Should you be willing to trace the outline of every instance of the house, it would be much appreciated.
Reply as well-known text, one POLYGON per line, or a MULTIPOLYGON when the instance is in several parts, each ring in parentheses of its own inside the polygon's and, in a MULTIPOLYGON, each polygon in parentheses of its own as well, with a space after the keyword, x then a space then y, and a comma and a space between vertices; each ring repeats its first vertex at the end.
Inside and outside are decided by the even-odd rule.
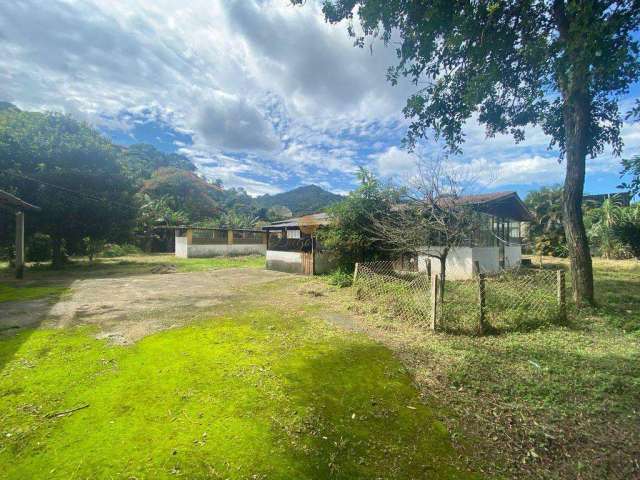
POLYGON ((610 199, 614 202, 623 207, 628 207, 631 203, 632 196, 630 191, 623 191, 622 192, 606 193, 604 194, 586 195, 583 196, 583 204, 588 205, 594 207, 601 207, 605 200, 610 199))
POLYGON ((267 234, 266 261, 266 269, 309 275, 329 272, 334 266, 333 256, 328 252, 324 252, 315 235, 320 228, 329 224, 330 220, 326 213, 317 213, 301 217, 294 218, 272 223, 262 228, 267 234))
POLYGON ((220 256, 226 256, 260 254, 264 254, 266 250, 266 234, 259 230, 241 229, 186 227, 175 227, 175 256, 183 258, 206 258, 220 256))
MULTIPOLYGON (((480 227, 465 245, 452 248, 447 256, 446 263, 447 279, 466 279, 473 277, 475 261, 479 263, 480 271, 484 273, 494 273, 504 269, 514 268, 520 265, 522 245, 521 234, 522 223, 532 221, 533 217, 516 192, 508 191, 475 195, 463 196, 456 199, 457 204, 469 206, 480 215, 480 227)), ((426 271, 430 268, 434 271, 440 271, 440 259, 421 254, 418 258, 418 271, 426 271)))
MULTIPOLYGON (((492 193, 459 197, 455 201, 461 205, 468 205, 480 215, 481 227, 465 245, 453 248, 448 252, 446 268, 448 279, 462 279, 471 278, 474 273, 474 262, 479 262, 480 272, 489 273, 519 266, 521 261, 521 223, 532 221, 533 217, 516 192, 497 192, 492 193)), ((324 226, 329 225, 330 220, 327 214, 319 213, 311 215, 275 222, 263 228, 267 233, 267 244, 266 257, 267 269, 311 275, 328 271, 336 264, 330 253, 324 251, 316 238, 316 232, 324 226)), ((422 271, 439 271, 440 267, 438 258, 420 254, 417 259, 417 270, 422 271)), ((401 265, 413 265, 407 268, 416 268, 416 259, 405 262, 403 257, 401 265)), ((441 247, 433 246, 434 254, 441 247)))

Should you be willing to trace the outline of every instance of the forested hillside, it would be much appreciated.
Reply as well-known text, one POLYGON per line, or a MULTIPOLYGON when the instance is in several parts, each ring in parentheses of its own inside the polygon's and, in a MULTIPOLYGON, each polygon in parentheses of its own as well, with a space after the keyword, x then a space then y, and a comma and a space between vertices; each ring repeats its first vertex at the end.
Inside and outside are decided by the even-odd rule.
POLYGON ((343 197, 325 190, 315 185, 310 185, 297 188, 287 192, 273 195, 265 195, 255 199, 260 207, 269 208, 279 206, 283 206, 289 209, 293 215, 304 215, 319 212, 331 205, 341 201, 343 197))

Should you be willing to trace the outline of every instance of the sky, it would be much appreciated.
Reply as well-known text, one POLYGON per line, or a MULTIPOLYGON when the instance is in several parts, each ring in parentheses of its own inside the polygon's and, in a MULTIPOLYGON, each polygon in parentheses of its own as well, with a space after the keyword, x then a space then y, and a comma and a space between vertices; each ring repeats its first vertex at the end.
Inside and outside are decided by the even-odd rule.
MULTIPOLYGON (((408 153, 400 146, 408 125, 401 112, 407 98, 416 88, 406 81, 394 87, 386 81, 386 68, 395 63, 395 51, 377 42, 364 49, 354 48, 344 25, 326 25, 318 4, 311 0, 301 7, 292 5, 286 0, 167 0, 69 1, 13 0, 0 5, 0 100, 8 101, 25 110, 65 112, 90 123, 119 144, 149 143, 164 151, 182 153, 191 159, 205 176, 222 180, 226 187, 244 187, 250 195, 272 194, 312 183, 342 195, 356 187, 358 167, 366 167, 385 179, 402 179, 415 169, 415 154, 408 153)), ((508 136, 486 139, 484 128, 471 119, 465 129, 466 141, 454 162, 468 166, 482 191, 515 190, 522 195, 533 189, 562 182, 564 169, 557 152, 548 149, 549 139, 537 128, 528 128, 525 142, 517 144, 508 136)), ((587 163, 586 193, 614 192, 619 182, 620 160, 609 151, 587 163)), ((623 125, 624 157, 640 153, 640 124, 623 125)), ((442 147, 431 139, 420 143, 416 154, 428 157, 442 156, 442 147)), ((640 85, 635 85, 621 103, 623 112, 640 93, 640 85)))

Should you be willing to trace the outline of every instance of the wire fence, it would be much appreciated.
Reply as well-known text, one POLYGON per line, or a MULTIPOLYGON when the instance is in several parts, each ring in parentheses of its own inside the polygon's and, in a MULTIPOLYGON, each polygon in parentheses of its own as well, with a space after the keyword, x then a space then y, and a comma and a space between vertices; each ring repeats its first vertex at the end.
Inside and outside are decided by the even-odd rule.
POLYGON ((428 326, 450 332, 470 333, 490 330, 507 331, 527 331, 547 324, 558 323, 564 319, 565 310, 564 289, 564 274, 557 271, 528 268, 507 270, 491 275, 482 274, 463 280, 446 280, 443 293, 438 286, 434 290, 435 280, 426 273, 409 269, 402 262, 379 261, 358 264, 354 283, 356 299, 360 302, 368 304, 370 311, 379 312, 394 320, 428 326))
POLYGON ((412 268, 405 270, 399 262, 385 261, 358 263, 355 284, 356 299, 372 304, 375 308, 403 321, 421 324, 430 322, 431 314, 430 298, 431 280, 425 272, 419 272, 412 268))

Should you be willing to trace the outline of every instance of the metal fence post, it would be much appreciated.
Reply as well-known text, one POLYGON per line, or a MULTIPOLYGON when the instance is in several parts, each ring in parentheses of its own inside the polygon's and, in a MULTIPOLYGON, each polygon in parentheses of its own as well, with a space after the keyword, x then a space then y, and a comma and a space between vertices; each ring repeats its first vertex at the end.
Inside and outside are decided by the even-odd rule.
POLYGON ((359 263, 357 262, 356 261, 355 265, 353 277, 353 284, 355 284, 357 280, 359 267, 359 263))
POLYGON ((485 329, 485 298, 486 294, 485 285, 485 274, 478 273, 478 296, 479 318, 479 333, 484 335, 485 329))
POLYGON ((438 321, 437 319, 439 314, 438 310, 438 294, 440 279, 438 274, 433 274, 431 277, 431 295, 430 299, 431 307, 431 322, 430 329, 435 332, 438 321))
POLYGON ((565 321, 567 317, 566 312, 566 299, 565 278, 565 274, 564 270, 557 270, 557 300, 559 312, 559 316, 562 321, 565 321))

